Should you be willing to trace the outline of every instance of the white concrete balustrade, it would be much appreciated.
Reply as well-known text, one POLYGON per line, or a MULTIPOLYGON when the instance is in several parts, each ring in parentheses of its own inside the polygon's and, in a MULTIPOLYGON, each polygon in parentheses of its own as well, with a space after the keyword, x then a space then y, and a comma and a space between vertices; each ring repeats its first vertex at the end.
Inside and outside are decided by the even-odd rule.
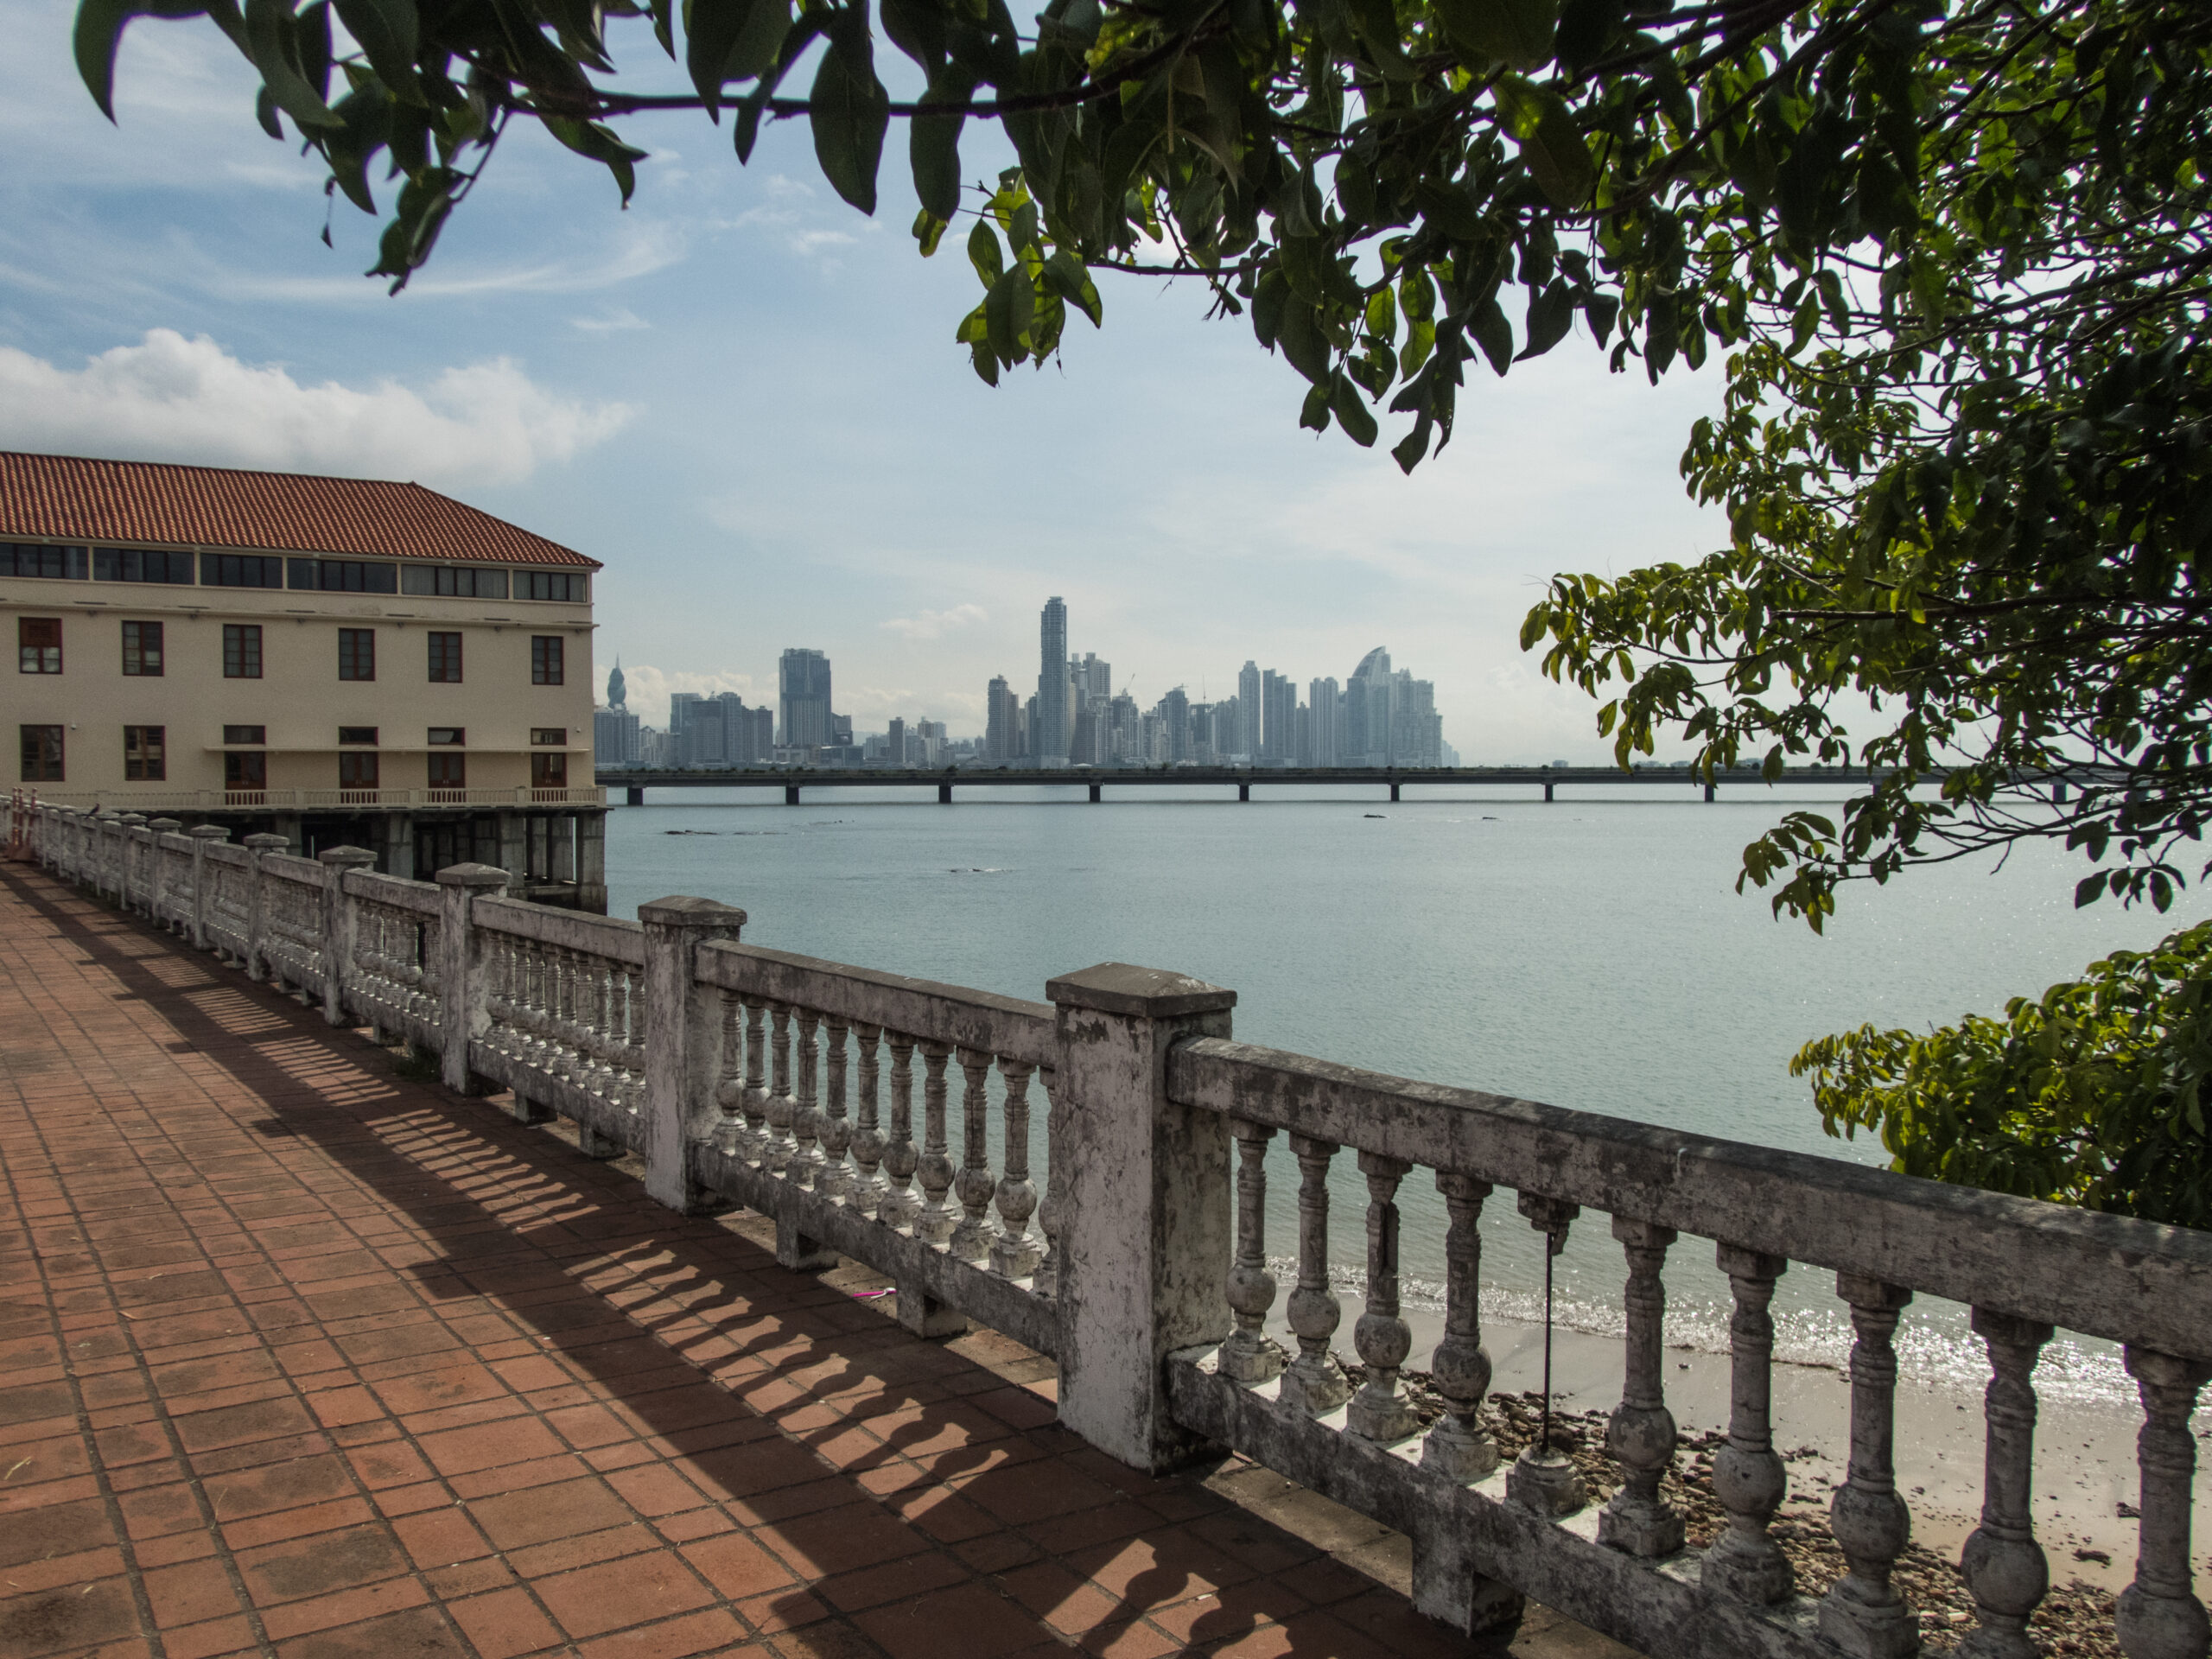
POLYGON ((2206 1659, 2208 1621, 2193 1585, 2190 1519, 2196 1447, 2189 1421, 2212 1369, 2212 1236, 1351 1068, 1233 1040, 1233 993, 1168 973, 1109 963, 1053 981, 1036 1003, 772 950, 742 941, 745 912, 699 898, 658 900, 629 923, 508 899, 500 870, 461 864, 426 883, 376 875, 352 849, 300 860, 256 837, 39 805, 8 831, 49 868, 320 1006, 334 1025, 365 1024, 436 1058, 451 1088, 511 1094, 518 1116, 571 1118, 588 1154, 639 1154, 650 1194, 680 1211, 744 1205, 774 1219, 779 1261, 802 1271, 850 1256, 894 1281, 900 1321, 923 1337, 985 1323, 1058 1360, 1061 1421, 1123 1462, 1159 1470, 1226 1446, 1410 1535, 1416 1605, 1470 1634, 1510 1622, 1532 1599, 1662 1659, 1908 1659, 1920 1635, 1890 1580, 1911 1528, 1894 1475, 1895 1334, 1916 1293, 1966 1304, 1989 1357, 1984 1513, 1961 1560, 1980 1616, 1958 1649, 1970 1659, 2024 1657, 2049 1571, 2031 1522, 2037 1356, 2058 1328, 2120 1342, 2141 1393, 2139 1555, 2115 1623, 2129 1659, 2206 1659), (1491 1371, 1478 1320, 1481 1214, 1501 1188, 1551 1247, 1603 1218, 1623 1251, 1626 1382, 1605 1440, 1621 1482, 1603 1506, 1589 1503, 1572 1464, 1535 1446, 1505 1465, 1482 1416, 1491 1371), (1829 1274, 1853 1325, 1850 1465, 1829 1513, 1849 1573, 1818 1599, 1802 1594, 1768 1528, 1788 1493, 1771 1413, 1772 1295, 1792 1268, 1829 1274), (1728 1526, 1700 1553, 1662 1492, 1678 1438, 1664 1392, 1665 1267, 1692 1237, 1707 1241, 1733 1292, 1732 1417, 1709 1479, 1728 1526), (1444 1201, 1446 1313, 1428 1370, 1445 1412, 1424 1428, 1400 1376, 1414 1357, 1397 1298, 1402 1192, 1431 1180, 1444 1201), (1342 1157, 1363 1179, 1366 1269, 1351 1338, 1363 1377, 1351 1388, 1337 1351, 1345 1312, 1330 1283, 1330 1167, 1342 1157), (1279 1296, 1264 1224, 1269 1179, 1294 1182, 1298 1200, 1287 1351, 1267 1335, 1279 1296))

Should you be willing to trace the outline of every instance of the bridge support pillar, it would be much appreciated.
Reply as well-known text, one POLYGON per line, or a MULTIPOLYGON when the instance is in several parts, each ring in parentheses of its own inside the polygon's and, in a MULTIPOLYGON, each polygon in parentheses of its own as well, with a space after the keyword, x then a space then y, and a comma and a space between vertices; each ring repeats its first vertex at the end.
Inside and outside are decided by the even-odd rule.
POLYGON ((796 784, 787 784, 785 788, 785 804, 788 806, 796 806, 800 804, 800 786, 796 784))
POLYGON ((941 782, 938 787, 938 798, 940 804, 952 804, 952 785, 949 782, 941 782))
POLYGON ((1717 785, 1708 781, 1704 787, 1704 799, 1709 803, 1713 802, 1717 798, 1717 785))
POLYGON ((626 787, 626 804, 634 807, 645 805, 645 786, 633 785, 626 787))
POLYGON ((1250 785, 1249 782, 1240 782, 1238 785, 1239 793, 1238 797, 1239 802, 1249 803, 1250 797, 1250 785))
POLYGON ((1102 798, 1101 791, 1102 786, 1098 782, 1092 782, 1088 785, 1089 800, 1090 804, 1099 804, 1102 798))
POLYGON ((2054 804, 2063 804, 2069 800, 2068 786, 2064 781, 2058 781, 2054 783, 2051 798, 2054 804))
POLYGON ((1393 779, 1389 785, 1389 800, 1395 804, 1399 802, 1401 798, 1401 785, 1398 780, 1393 779))
POLYGON ((1548 804, 1553 803, 1554 798, 1554 791, 1555 784, 1548 779, 1543 785, 1543 799, 1548 804))

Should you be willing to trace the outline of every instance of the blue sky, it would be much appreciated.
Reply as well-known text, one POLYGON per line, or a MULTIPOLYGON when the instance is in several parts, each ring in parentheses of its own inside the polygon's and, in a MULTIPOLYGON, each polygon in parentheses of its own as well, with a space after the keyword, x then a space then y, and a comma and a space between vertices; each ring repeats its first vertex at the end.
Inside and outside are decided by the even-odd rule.
MULTIPOLYGON (((1248 658, 1298 678, 1345 675, 1376 644, 1437 686, 1446 738, 1471 762, 1601 757, 1586 700, 1545 683, 1516 646, 1518 622, 1548 574, 1696 556, 1725 530, 1684 499, 1675 467, 1688 423, 1717 397, 1716 377, 1611 377, 1585 339, 1497 380, 1471 367, 1454 443, 1408 480, 1384 454, 1296 427, 1303 382, 1256 346, 1244 321, 1206 322, 1201 289, 1104 275, 1105 330, 1073 322, 1062 363, 984 388, 950 336, 979 291, 956 242, 924 262, 905 231, 915 210, 894 131, 878 215, 860 217, 819 181, 804 125, 772 126, 747 168, 698 115, 631 120, 625 135, 653 152, 626 213, 602 171, 539 139, 506 146, 417 283, 395 300, 359 273, 372 261, 376 224, 340 202, 326 250, 320 168, 253 124, 253 74, 210 25, 137 22, 124 43, 111 128, 74 77, 65 0, 9 0, 15 44, 0 73, 0 447, 416 479, 601 559, 600 671, 619 652, 648 719, 674 688, 771 693, 776 653, 794 644, 830 652, 840 706, 869 730, 897 714, 978 729, 987 679, 998 672, 1034 686, 1038 611, 1050 593, 1068 599, 1071 648, 1100 654, 1147 703, 1175 683, 1218 691, 1248 658)), ((646 30, 625 25, 618 60, 666 73, 646 30)), ((1002 158, 971 140, 963 158, 979 177, 1002 158)))

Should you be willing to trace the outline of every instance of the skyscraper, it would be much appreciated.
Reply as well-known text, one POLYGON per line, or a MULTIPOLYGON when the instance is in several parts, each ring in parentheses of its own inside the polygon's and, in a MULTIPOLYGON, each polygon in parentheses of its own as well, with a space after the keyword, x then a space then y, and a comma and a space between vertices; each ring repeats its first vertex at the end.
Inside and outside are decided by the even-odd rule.
POLYGON ((1065 602, 1058 595, 1048 599, 1040 617, 1040 666, 1032 741, 1036 765, 1044 768, 1065 767, 1068 763, 1068 747, 1071 725, 1069 659, 1067 651, 1067 615, 1065 602))
POLYGON ((626 708, 626 687, 618 656, 616 663, 610 673, 607 690, 607 705, 609 709, 620 711, 626 708))
POLYGON ((1343 702, 1338 683, 1332 677, 1311 680, 1308 690, 1310 720, 1309 751, 1300 758, 1306 765, 1332 767, 1344 764, 1342 756, 1343 702))
POLYGON ((1392 763, 1392 710, 1394 687, 1391 663, 1387 648, 1376 647, 1363 658, 1344 689, 1345 732, 1339 765, 1380 767, 1392 763))
POLYGON ((778 741, 782 746, 809 749, 818 747, 831 741, 831 672, 830 661, 823 652, 805 647, 784 650, 780 658, 778 741))
POLYGON ((1262 675, 1254 661, 1248 659, 1239 672, 1237 698, 1238 721, 1235 736, 1225 739, 1225 747, 1248 761, 1256 760, 1261 753, 1263 727, 1262 675))
POLYGON ((1262 677, 1262 721, 1258 757, 1263 763, 1288 764, 1297 760, 1296 734, 1298 701, 1294 682, 1272 671, 1265 671, 1262 677))
POLYGON ((1019 730, 1020 721, 1020 704, 1004 676, 994 677, 988 685, 984 753, 985 760, 1002 763, 1015 760, 1020 754, 1019 730))

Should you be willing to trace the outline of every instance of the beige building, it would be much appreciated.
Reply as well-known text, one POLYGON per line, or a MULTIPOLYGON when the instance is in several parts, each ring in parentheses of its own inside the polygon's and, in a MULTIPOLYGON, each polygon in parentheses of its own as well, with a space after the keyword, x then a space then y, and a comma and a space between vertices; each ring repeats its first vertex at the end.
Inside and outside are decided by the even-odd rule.
POLYGON ((413 875, 468 859, 503 866, 532 897, 604 909, 603 794, 592 784, 592 592, 597 561, 414 484, 0 452, 0 626, 16 637, 16 671, 6 676, 4 729, 18 741, 17 785, 44 800, 281 833, 304 853, 342 843, 371 847, 386 872, 413 875))

